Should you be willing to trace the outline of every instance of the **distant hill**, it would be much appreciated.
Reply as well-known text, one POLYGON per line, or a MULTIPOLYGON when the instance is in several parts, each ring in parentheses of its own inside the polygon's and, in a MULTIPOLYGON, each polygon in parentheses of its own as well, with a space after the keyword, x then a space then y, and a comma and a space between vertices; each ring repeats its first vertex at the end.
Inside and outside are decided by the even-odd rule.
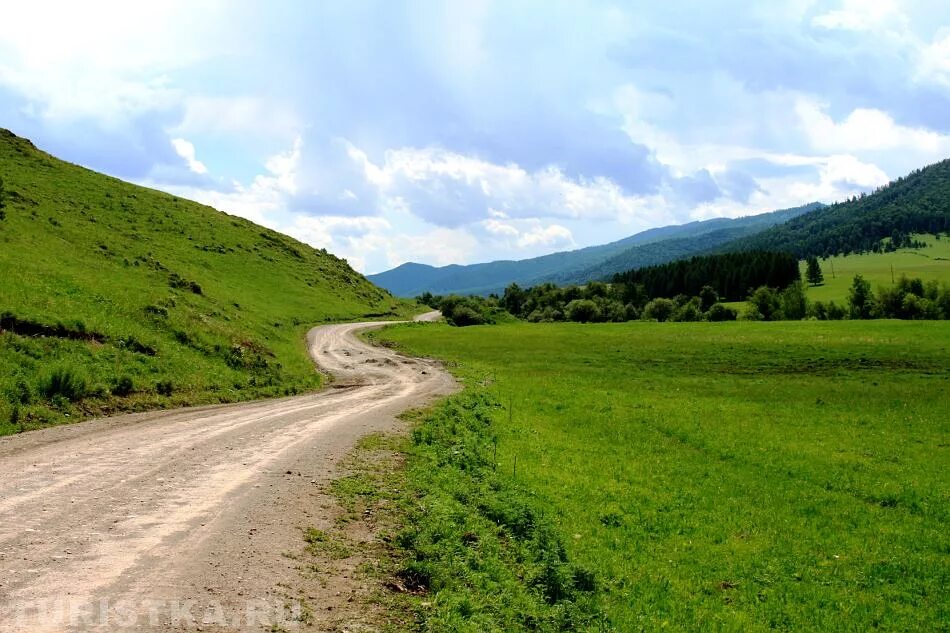
POLYGON ((684 236, 676 234, 668 239, 644 244, 627 249, 589 269, 555 280, 562 283, 581 283, 594 279, 606 279, 618 273, 648 266, 653 266, 708 253, 720 246, 757 233, 823 207, 822 203, 812 203, 804 206, 736 219, 717 219, 684 225, 690 232, 684 236))
POLYGON ((526 287, 549 281, 557 283, 582 283, 595 279, 602 279, 633 268, 662 263, 704 252, 740 237, 746 236, 820 207, 820 202, 801 207, 735 219, 722 218, 651 229, 612 243, 517 261, 505 260, 479 264, 436 267, 415 263, 407 263, 386 272, 368 276, 369 280, 399 296, 412 297, 427 291, 437 294, 487 294, 501 291, 513 281, 526 287))
POLYGON ((792 252, 800 258, 875 251, 880 248, 882 239, 901 238, 913 233, 934 233, 950 231, 950 159, 912 172, 871 193, 815 210, 757 234, 728 244, 723 250, 776 250, 792 252))
POLYGON ((164 193, 129 184, 56 159, 8 131, 0 130, 0 379, 0 435, 11 421, 31 427, 94 413, 201 402, 218 402, 289 393, 318 386, 321 380, 307 354, 304 338, 307 328, 322 321, 401 313, 404 304, 354 271, 344 260, 238 217, 164 193))

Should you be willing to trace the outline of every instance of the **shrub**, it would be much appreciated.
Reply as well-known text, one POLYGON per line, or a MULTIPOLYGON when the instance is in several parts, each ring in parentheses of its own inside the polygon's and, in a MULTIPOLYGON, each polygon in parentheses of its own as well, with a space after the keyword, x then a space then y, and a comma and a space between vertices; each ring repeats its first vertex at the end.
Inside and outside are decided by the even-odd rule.
POLYGON ((184 279, 178 273, 171 273, 169 276, 169 284, 172 288, 189 290, 195 294, 202 295, 203 291, 201 287, 197 282, 184 279))
POLYGON ((24 378, 19 378, 16 383, 10 395, 13 402, 17 404, 28 405, 33 402, 34 394, 31 385, 24 378))
POLYGON ((600 308, 592 301, 587 299, 575 299, 567 304, 566 309, 568 319, 575 322, 589 322, 599 320, 601 316, 600 308))
POLYGON ((605 301, 601 308, 601 313, 604 320, 611 322, 622 322, 626 320, 626 313, 623 304, 619 301, 605 301))
POLYGON ((809 304, 807 313, 808 319, 821 320, 828 320, 827 307, 822 301, 814 301, 809 304))
POLYGON ((87 396, 93 398, 106 398, 110 394, 110 390, 105 386, 101 384, 97 384, 90 387, 87 391, 87 396))
POLYGON ((781 293, 782 314, 784 319, 793 320, 801 320, 806 316, 808 308, 808 303, 803 284, 799 281, 795 281, 784 290, 781 293))
POLYGON ((700 298, 695 298, 685 303, 674 312, 671 318, 672 321, 681 322, 692 322, 701 321, 703 315, 700 309, 700 298))
POLYGON ((451 324, 461 327, 475 325, 484 324, 485 320, 482 314, 467 305, 460 305, 453 310, 450 317, 447 318, 451 324))
POLYGON ((476 297, 463 297, 456 295, 451 295, 439 299, 439 308, 449 325, 462 326, 477 325, 495 322, 490 314, 495 306, 491 301, 476 297))
POLYGON ((709 309, 707 313, 707 319, 712 322, 736 321, 737 317, 737 311, 721 303, 714 303, 709 309))
POLYGON ((164 307, 156 305, 148 305, 144 307, 144 312, 149 315, 163 318, 168 316, 168 310, 164 307))
POLYGON ((719 296, 715 289, 711 286, 707 285, 701 289, 699 296, 701 303, 701 308, 704 312, 708 312, 715 304, 719 303, 719 296))
POLYGON ((669 320, 672 315, 675 308, 675 304, 672 300, 664 298, 658 298, 648 302, 643 311, 643 318, 650 320, 655 320, 659 322, 663 322, 669 320))
POLYGON ((171 396, 174 390, 173 382, 169 381, 160 381, 156 383, 156 391, 159 395, 166 396, 171 396))
POLYGON ((833 301, 830 301, 827 305, 827 316, 828 320, 843 320, 847 316, 847 312, 843 306, 840 306, 833 301))
MULTIPOLYGON (((783 318, 782 309, 782 298, 780 294, 773 289, 766 286, 760 286, 749 296, 748 301, 761 318, 758 320, 780 320, 783 318)), ((747 314, 754 314, 751 308, 747 314)))
POLYGON ((851 288, 849 290, 849 301, 851 317, 857 319, 868 319, 872 317, 877 307, 876 302, 872 293, 870 283, 864 279, 862 275, 858 274, 854 277, 851 288))
POLYGON ((133 392, 134 388, 134 384, 131 377, 127 376, 122 376, 115 381, 111 390, 112 394, 116 396, 123 397, 127 396, 133 392))
POLYGON ((69 401, 78 401, 86 395, 88 383, 86 377, 74 368, 62 365, 52 369, 44 375, 40 382, 40 392, 48 399, 52 400, 58 396, 69 401))
POLYGON ((939 291, 936 301, 937 305, 945 319, 950 319, 950 285, 943 284, 939 291))

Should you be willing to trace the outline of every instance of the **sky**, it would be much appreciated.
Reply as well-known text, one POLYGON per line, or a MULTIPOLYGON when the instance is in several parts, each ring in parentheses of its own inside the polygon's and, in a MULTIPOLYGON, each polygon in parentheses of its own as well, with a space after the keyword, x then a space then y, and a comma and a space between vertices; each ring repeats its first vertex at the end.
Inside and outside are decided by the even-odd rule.
POLYGON ((275 0, 271 2, 178 0, 159 1, 5 2, 0 40, 0 124, 65 160, 238 214, 346 258, 359 271, 372 274, 411 261, 438 265, 521 258, 612 241, 648 228, 714 217, 737 217, 816 201, 831 202, 874 188, 919 167, 950 157, 950 3, 943 1, 845 0, 616 2, 589 0, 346 1, 275 0))

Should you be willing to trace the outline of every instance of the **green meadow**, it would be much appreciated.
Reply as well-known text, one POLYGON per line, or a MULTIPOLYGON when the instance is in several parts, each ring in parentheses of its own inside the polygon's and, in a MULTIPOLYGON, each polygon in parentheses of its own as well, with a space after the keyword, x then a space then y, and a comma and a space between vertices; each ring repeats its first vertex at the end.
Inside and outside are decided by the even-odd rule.
MULTIPOLYGON (((508 576, 478 557, 465 558, 471 542, 492 553, 513 547, 511 522, 499 520, 491 502, 466 492, 464 479, 489 481, 481 489, 487 497, 512 488, 532 504, 532 515, 554 526, 576 577, 583 579, 604 619, 587 618, 585 627, 621 631, 946 630, 950 615, 950 326, 947 322, 848 321, 752 323, 509 324, 460 328, 437 325, 398 325, 375 335, 410 353, 443 358, 467 391, 437 406, 414 434, 406 483, 417 522, 403 541, 411 569, 424 569, 432 594, 416 599, 424 629, 437 631, 445 622, 458 630, 544 629, 538 616, 518 614, 525 601, 497 598, 508 590, 499 578, 537 578, 520 570, 526 555, 513 552, 508 576), (491 467, 472 468, 458 457, 469 451, 491 467), (494 529, 457 527, 488 524, 494 529)), ((538 598, 532 609, 560 608, 534 579, 524 591, 538 598)), ((582 595, 574 603, 590 606, 582 595)))
MULTIPOLYGON (((913 237, 927 243, 927 247, 919 249, 904 248, 890 253, 874 253, 839 256, 819 260, 824 277, 824 284, 807 288, 809 299, 826 302, 831 300, 844 305, 848 298, 848 291, 855 275, 860 274, 870 281, 873 289, 880 287, 891 287, 903 274, 909 278, 919 278, 926 282, 932 280, 950 283, 950 236, 917 235, 913 237)), ((801 262, 802 277, 805 278, 805 262, 801 262)))

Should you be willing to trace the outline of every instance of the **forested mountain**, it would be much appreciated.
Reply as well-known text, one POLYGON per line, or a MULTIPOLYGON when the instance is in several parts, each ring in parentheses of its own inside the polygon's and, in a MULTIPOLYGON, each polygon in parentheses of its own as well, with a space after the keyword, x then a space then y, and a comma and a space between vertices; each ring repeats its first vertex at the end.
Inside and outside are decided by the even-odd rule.
POLYGON ((500 293, 510 282, 528 286, 546 282, 563 283, 581 283, 610 276, 637 267, 662 263, 708 251, 736 238, 750 235, 820 207, 820 202, 801 207, 735 219, 721 218, 648 230, 609 244, 556 253, 520 261, 505 260, 479 264, 435 267, 414 263, 408 263, 386 272, 368 276, 369 280, 399 296, 416 296, 426 292, 437 294, 479 294, 500 293))
POLYGON ((735 220, 719 219, 701 223, 706 230, 687 237, 677 237, 630 248, 584 271, 554 281, 569 283, 582 283, 594 279, 608 279, 615 274, 637 268, 652 266, 682 259, 709 252, 738 239, 756 234, 764 230, 823 207, 822 203, 813 203, 803 206, 735 220))
POLYGON ((729 244, 721 250, 781 250, 791 252, 801 258, 874 251, 887 247, 881 241, 887 238, 905 239, 910 233, 934 233, 950 231, 950 158, 913 172, 871 193, 815 210, 753 236, 729 244))

